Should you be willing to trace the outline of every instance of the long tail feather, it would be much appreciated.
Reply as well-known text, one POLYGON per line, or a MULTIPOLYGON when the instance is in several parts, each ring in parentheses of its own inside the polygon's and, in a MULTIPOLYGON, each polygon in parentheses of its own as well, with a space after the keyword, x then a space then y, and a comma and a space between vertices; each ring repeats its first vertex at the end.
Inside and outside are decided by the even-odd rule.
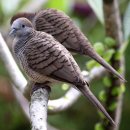
POLYGON ((126 80, 122 77, 124 76, 122 76, 110 65, 100 56, 92 49, 87 49, 86 55, 87 53, 87 55, 95 60, 103 66, 109 71, 113 74, 115 75, 124 82, 126 82, 126 80))
POLYGON ((85 86, 79 86, 77 87, 82 93, 86 98, 87 96, 87 98, 91 103, 92 101, 92 104, 102 112, 103 112, 104 116, 105 115, 112 125, 116 126, 114 121, 113 120, 110 116, 102 105, 98 100, 93 94, 90 90, 87 85, 85 86))

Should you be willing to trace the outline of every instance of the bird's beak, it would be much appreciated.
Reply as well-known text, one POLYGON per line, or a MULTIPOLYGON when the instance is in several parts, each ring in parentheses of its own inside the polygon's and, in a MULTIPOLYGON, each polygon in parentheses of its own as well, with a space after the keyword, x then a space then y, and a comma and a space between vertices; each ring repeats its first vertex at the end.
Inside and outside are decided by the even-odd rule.
POLYGON ((9 36, 15 37, 17 29, 15 28, 11 28, 10 33, 9 31, 9 36))

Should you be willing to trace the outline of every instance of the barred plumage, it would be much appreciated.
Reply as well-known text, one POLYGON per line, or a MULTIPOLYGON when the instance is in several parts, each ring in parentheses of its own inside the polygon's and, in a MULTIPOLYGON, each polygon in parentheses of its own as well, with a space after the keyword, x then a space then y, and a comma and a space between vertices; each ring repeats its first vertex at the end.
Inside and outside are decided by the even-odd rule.
POLYGON ((109 71, 113 74, 115 75, 122 80, 125 81, 125 79, 111 66, 99 55, 96 52, 89 41, 80 30, 74 23, 70 18, 70 17, 65 14, 64 12, 56 10, 57 9, 44 9, 46 10, 42 10, 34 14, 35 13, 21 13, 16 15, 12 17, 11 23, 16 19, 20 17, 25 17, 29 19, 33 24, 33 25, 36 30, 45 32, 50 34, 56 38, 54 39, 56 39, 70 51, 78 53, 89 56, 95 60, 103 66, 109 71))
POLYGON ((112 124, 114 124, 114 122, 105 109, 89 89, 88 84, 85 80, 84 80, 79 67, 72 56, 64 46, 62 45, 57 41, 50 35, 44 32, 35 31, 32 27, 31 23, 25 18, 20 18, 16 20, 12 23, 11 30, 11 34, 15 36, 13 48, 14 51, 13 51, 16 56, 18 61, 20 64, 22 68, 29 78, 31 80, 38 83, 53 83, 58 81, 72 84, 76 86, 78 90, 80 90, 83 94, 86 97, 101 111, 102 111, 112 124))

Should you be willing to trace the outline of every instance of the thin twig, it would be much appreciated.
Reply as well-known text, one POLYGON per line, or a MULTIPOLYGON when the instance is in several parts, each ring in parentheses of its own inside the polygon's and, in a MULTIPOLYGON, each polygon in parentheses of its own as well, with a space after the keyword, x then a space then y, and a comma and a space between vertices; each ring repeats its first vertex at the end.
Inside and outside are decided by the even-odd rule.
POLYGON ((27 86, 27 81, 19 69, 9 49, 0 32, 0 54, 1 58, 5 64, 5 66, 10 75, 10 76, 16 87, 18 87, 18 88, 23 94, 26 84, 27 86))

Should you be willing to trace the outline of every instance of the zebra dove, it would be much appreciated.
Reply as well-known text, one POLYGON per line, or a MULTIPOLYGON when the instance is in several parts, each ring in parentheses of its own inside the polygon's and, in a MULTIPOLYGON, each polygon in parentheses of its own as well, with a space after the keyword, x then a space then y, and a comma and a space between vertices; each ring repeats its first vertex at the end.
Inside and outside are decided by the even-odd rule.
POLYGON ((67 16, 64 12, 59 11, 55 9, 44 9, 46 10, 42 10, 36 13, 20 13, 13 16, 11 20, 11 23, 16 19, 20 17, 25 17, 29 19, 32 23, 34 27, 37 31, 42 31, 52 35, 53 37, 63 45, 70 51, 77 53, 84 54, 82 55, 87 55, 95 60, 103 66, 109 71, 113 74, 115 75, 123 81, 125 82, 126 80, 111 66, 99 55, 96 52, 89 41, 76 25, 74 23, 70 18, 71 17, 67 16))
POLYGON ((88 98, 100 111, 102 111, 112 124, 116 124, 114 122, 105 109, 98 100, 93 94, 90 90, 88 86, 88 83, 84 80, 79 67, 76 62, 72 56, 64 46, 54 39, 51 35, 44 32, 36 31, 33 27, 30 21, 25 18, 17 18, 12 24, 10 34, 14 37, 13 46, 13 52, 22 69, 23 69, 25 73, 28 77, 30 81, 36 82, 39 83, 43 83, 51 85, 52 83, 61 82, 65 82, 74 85, 78 90, 82 92, 84 96, 88 98))

